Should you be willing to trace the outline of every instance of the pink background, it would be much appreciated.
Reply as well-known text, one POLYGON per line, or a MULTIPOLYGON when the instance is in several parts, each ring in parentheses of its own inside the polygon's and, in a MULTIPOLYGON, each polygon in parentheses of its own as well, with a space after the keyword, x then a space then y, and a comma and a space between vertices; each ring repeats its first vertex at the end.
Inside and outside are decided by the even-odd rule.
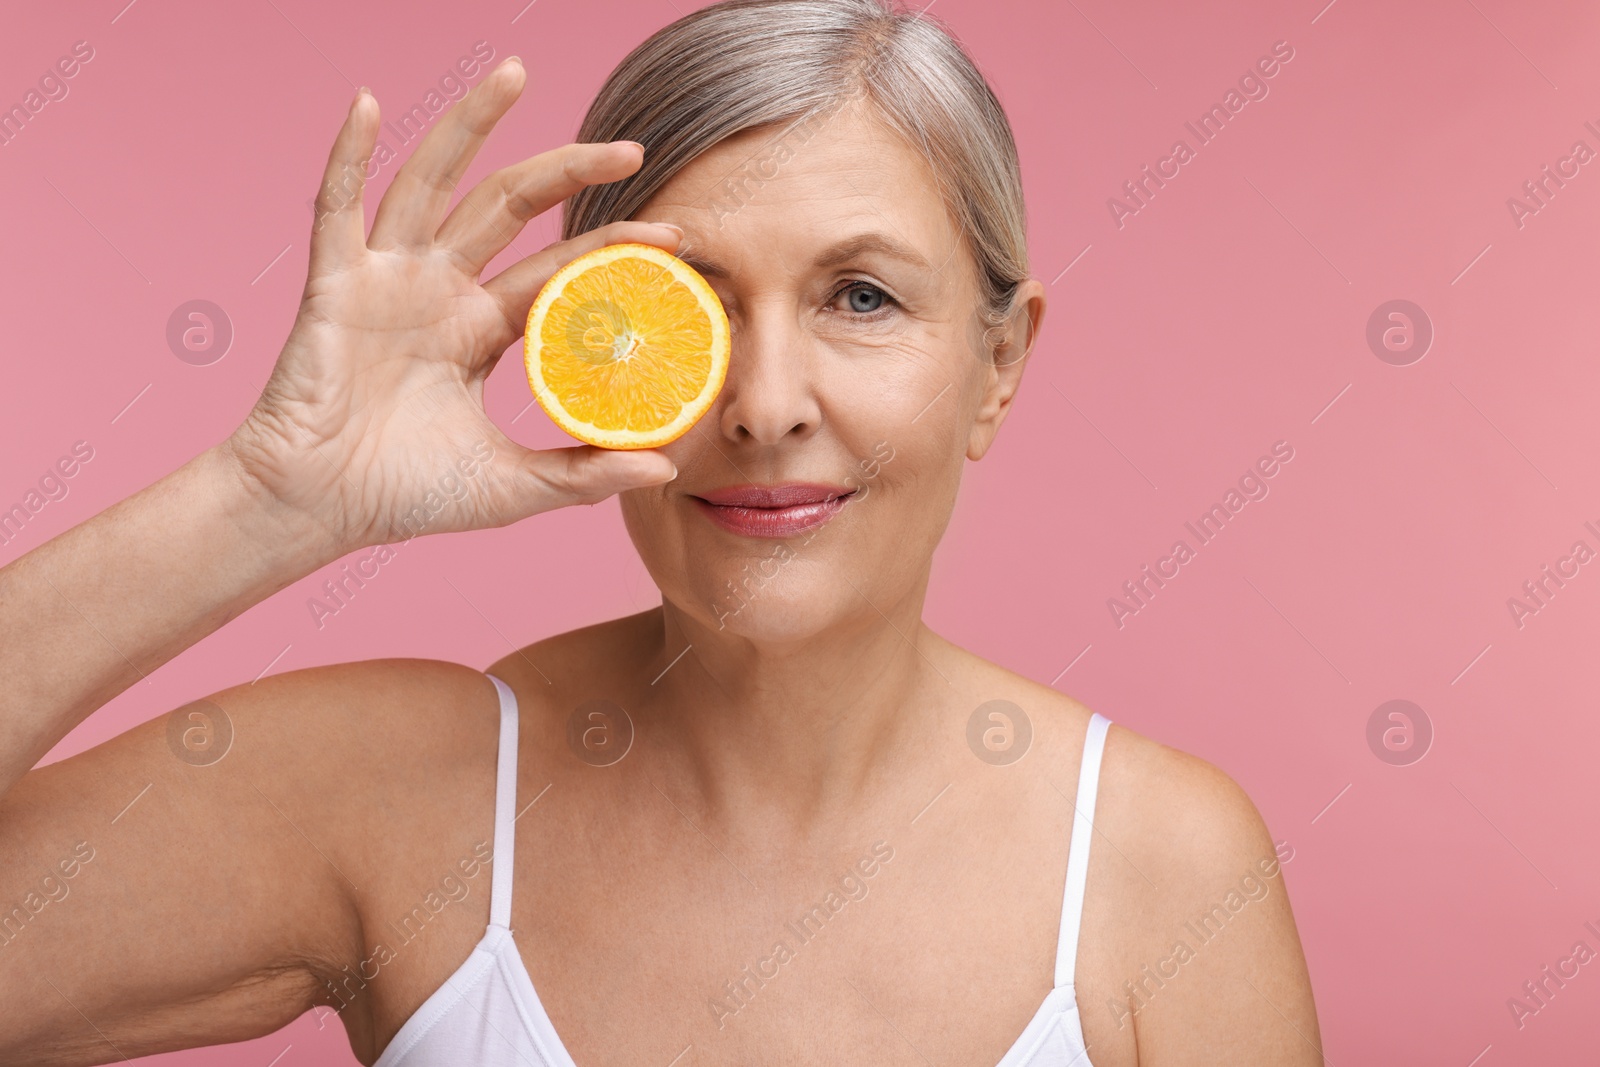
MULTIPOLYGON (((1519 229, 1506 201, 1580 139, 1600 151, 1600 10, 1593 3, 1468 0, 1122 4, 939 0, 935 9, 969 45, 1009 110, 1022 149, 1035 269, 1054 301, 1034 367, 995 453, 969 470, 955 521, 937 559, 928 623, 976 652, 1074 694, 1120 723, 1215 762, 1244 784, 1294 858, 1286 867, 1331 1063, 1554 1064, 1591 1056, 1600 969, 1588 967, 1519 1030, 1505 1002, 1563 955, 1600 915, 1596 774, 1600 563, 1589 564, 1519 630, 1506 601, 1600 523, 1595 336, 1600 161, 1589 164, 1519 229), (1106 603, 1279 439, 1295 448, 1269 489, 1120 629, 1106 603), (1268 88, 1119 230, 1106 202, 1171 143, 1280 39, 1295 49, 1268 88), (1364 338, 1374 308, 1401 297, 1421 305, 1437 331, 1426 357, 1406 367, 1380 362, 1364 338), (1396 697, 1418 703, 1436 731, 1426 759, 1401 767, 1378 760, 1365 736, 1373 709, 1396 697)), ((387 116, 411 106, 478 40, 526 60, 530 88, 479 157, 470 178, 571 138, 590 97, 622 54, 691 4, 683 0, 478 0, 408 5, 98 0, 12 11, 0 43, 0 103, 10 104, 79 39, 96 55, 1 153, 8 383, 0 394, 0 509, 15 504, 76 440, 90 441, 96 456, 0 555, 16 556, 156 479, 228 433, 246 411, 291 323, 303 279, 311 198, 333 134, 358 83, 371 85, 387 116), (164 339, 172 309, 196 297, 220 303, 237 331, 228 355, 208 367, 179 362, 164 339)), ((264 603, 114 702, 60 745, 59 758, 203 694, 270 671, 383 655, 441 657, 484 666, 516 644, 656 602, 611 502, 501 530, 417 541, 319 632, 304 604, 322 573, 264 603)), ((163 1064, 353 1064, 340 1027, 308 1015, 278 1034, 242 1045, 157 1058, 163 1064)), ((566 442, 530 401, 514 358, 489 381, 489 413, 525 444, 566 442)), ((526 252, 554 239, 554 213, 517 241, 526 252)))

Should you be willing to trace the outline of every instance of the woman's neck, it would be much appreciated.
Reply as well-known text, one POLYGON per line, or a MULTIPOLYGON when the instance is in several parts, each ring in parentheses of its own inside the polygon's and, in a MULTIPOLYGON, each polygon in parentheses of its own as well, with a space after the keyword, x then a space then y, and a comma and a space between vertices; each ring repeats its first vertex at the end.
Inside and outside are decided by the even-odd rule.
POLYGON ((840 812, 861 810, 863 800, 896 781, 891 771, 930 749, 931 725, 951 686, 952 647, 924 627, 920 618, 925 585, 920 585, 895 604, 859 602, 862 610, 821 632, 778 643, 709 627, 666 601, 657 613, 649 644, 657 648, 659 671, 638 706, 639 741, 676 787, 698 793, 707 811, 758 813, 763 822, 787 818, 797 833, 840 812))

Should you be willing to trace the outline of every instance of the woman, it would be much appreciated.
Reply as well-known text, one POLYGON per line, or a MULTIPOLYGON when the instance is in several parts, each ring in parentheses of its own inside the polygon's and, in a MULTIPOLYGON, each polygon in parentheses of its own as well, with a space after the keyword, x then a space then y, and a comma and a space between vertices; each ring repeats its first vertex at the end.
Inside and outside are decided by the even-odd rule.
POLYGON ((732 0, 687 16, 651 37, 613 72, 574 143, 494 173, 449 208, 472 157, 525 84, 521 63, 507 60, 440 120, 395 178, 366 234, 359 178, 380 124, 376 103, 359 92, 329 155, 301 311, 261 399, 234 434, 151 486, 0 571, 0 658, 8 681, 0 727, 0 864, 7 872, 0 998, 7 1006, 0 1061, 80 1065, 264 1035, 320 1004, 337 1011, 363 1064, 946 1063, 1037 1067, 1320 1062, 1313 997, 1270 838, 1245 794, 1213 767, 1113 726, 1075 701, 950 645, 919 621, 933 551, 951 514, 964 461, 982 459, 1006 417, 1043 319, 1045 286, 1028 276, 1016 152, 1002 110, 964 53, 934 22, 867 0, 732 0), (661 607, 542 640, 480 671, 449 663, 389 659, 288 672, 222 691, 67 760, 29 771, 59 738, 108 699, 256 602, 351 551, 425 533, 494 526, 616 493, 661 607), (724 391, 692 432, 655 453, 518 449, 485 418, 481 387, 552 272, 586 250, 629 240, 679 253, 706 274, 730 314, 735 350, 724 391), (484 282, 479 275, 530 219, 566 200, 564 239, 484 282))

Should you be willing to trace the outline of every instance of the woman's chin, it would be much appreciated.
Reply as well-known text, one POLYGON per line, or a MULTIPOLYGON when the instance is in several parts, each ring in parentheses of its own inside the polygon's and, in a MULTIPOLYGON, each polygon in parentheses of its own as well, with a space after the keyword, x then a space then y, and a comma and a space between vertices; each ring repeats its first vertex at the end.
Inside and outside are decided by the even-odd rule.
POLYGON ((847 605, 841 604, 832 592, 814 590, 806 595, 779 595, 775 593, 746 599, 726 596, 709 605, 709 609, 691 612, 718 637, 732 637, 762 644, 782 645, 803 642, 838 626, 847 605))

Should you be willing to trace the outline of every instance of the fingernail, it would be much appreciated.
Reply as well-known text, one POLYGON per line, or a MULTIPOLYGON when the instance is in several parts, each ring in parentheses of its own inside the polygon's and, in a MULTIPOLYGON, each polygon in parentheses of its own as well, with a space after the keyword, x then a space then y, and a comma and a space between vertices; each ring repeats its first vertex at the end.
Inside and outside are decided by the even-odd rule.
POLYGON ((514 62, 520 65, 522 64, 520 57, 514 55, 506 58, 505 62, 514 62))
POLYGON ((645 150, 645 146, 637 141, 627 140, 615 141, 610 143, 615 144, 627 144, 637 146, 642 152, 645 150))
POLYGON ((654 222, 650 224, 674 230, 681 239, 685 235, 685 231, 678 225, 666 222, 654 222))

